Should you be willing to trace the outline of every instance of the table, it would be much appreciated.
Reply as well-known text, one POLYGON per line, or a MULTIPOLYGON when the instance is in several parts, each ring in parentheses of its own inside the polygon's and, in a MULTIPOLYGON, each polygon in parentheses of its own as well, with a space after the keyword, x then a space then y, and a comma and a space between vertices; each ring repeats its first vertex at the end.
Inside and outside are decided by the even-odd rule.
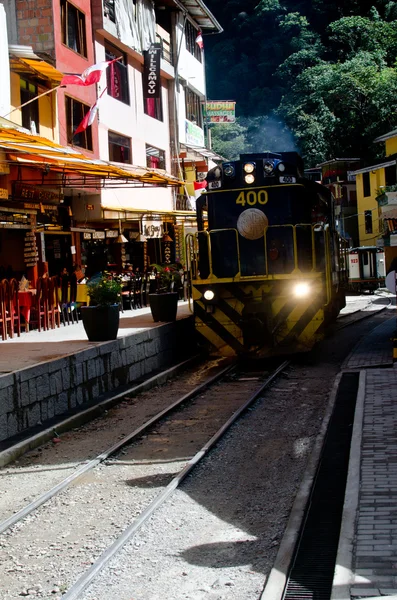
POLYGON ((30 316, 31 308, 34 303, 33 297, 36 293, 36 289, 32 289, 25 291, 18 291, 18 298, 20 310, 21 315, 25 318, 25 331, 28 332, 29 330, 30 316))

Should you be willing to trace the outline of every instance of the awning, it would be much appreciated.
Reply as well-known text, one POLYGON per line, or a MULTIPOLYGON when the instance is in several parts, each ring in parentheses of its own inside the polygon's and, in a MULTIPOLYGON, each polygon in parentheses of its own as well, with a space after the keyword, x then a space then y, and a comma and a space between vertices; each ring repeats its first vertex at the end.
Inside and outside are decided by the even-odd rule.
MULTIPOLYGON (((111 180, 117 188, 129 184, 136 184, 170 186, 177 186, 183 184, 178 179, 159 169, 147 169, 142 167, 126 165, 122 168, 98 159, 90 159, 73 148, 59 145, 45 138, 25 133, 20 129, 14 128, 0 127, 0 148, 7 152, 8 162, 43 168, 48 176, 52 172, 65 176, 62 185, 67 186, 66 177, 71 176, 75 187, 89 187, 99 180, 111 180)), ((51 177, 46 177, 49 185, 51 177)))
POLYGON ((49 63, 41 59, 39 56, 35 55, 31 47, 21 46, 9 46, 9 54, 10 70, 26 76, 32 76, 40 80, 53 83, 59 85, 62 78, 63 74, 49 63))
POLYGON ((204 147, 199 146, 195 146, 187 144, 181 144, 181 151, 186 151, 187 155, 187 159, 195 160, 195 154, 205 158, 208 158, 213 160, 224 161, 225 159, 221 156, 212 150, 204 147))
POLYGON ((206 6, 202 0, 174 0, 175 3, 181 8, 187 11, 204 32, 207 31, 213 33, 220 33, 224 30, 211 12, 206 6))
POLYGON ((111 207, 101 206, 105 220, 119 219, 126 220, 139 220, 140 217, 147 216, 162 218, 167 216, 176 217, 184 217, 196 220, 196 211, 178 210, 141 209, 137 208, 121 207, 111 207))

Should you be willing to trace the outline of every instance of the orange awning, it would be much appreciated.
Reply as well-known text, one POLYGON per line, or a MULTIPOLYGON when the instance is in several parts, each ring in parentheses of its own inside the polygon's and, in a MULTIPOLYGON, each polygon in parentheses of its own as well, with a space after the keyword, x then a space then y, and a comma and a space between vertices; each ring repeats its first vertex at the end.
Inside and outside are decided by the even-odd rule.
POLYGON ((111 180, 120 187, 128 183, 135 183, 166 186, 177 186, 183 183, 171 175, 159 169, 148 169, 143 167, 126 165, 122 167, 97 159, 90 159, 73 147, 59 145, 43 137, 31 135, 20 128, 14 128, 0 127, 0 148, 8 154, 8 162, 40 167, 45 169, 49 172, 53 172, 65 174, 74 174, 81 177, 85 176, 102 180, 111 180))
POLYGON ((52 82, 59 86, 64 74, 59 71, 50 64, 38 58, 37 59, 25 58, 10 54, 10 70, 26 76, 33 76, 39 79, 52 82))

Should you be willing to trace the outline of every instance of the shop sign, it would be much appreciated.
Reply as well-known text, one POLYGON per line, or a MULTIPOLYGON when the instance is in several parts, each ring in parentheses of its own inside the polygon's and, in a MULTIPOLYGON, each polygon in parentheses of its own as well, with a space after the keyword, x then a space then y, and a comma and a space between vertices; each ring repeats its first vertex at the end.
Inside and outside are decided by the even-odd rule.
POLYGON ((204 147, 204 131, 198 126, 185 118, 185 143, 190 145, 204 147))
POLYGON ((85 207, 87 211, 91 211, 94 210, 94 205, 92 204, 86 204, 85 207))
POLYGON ((92 236, 93 239, 105 239, 105 231, 97 231, 93 233, 92 236))
POLYGON ((24 182, 13 182, 13 200, 30 200, 41 203, 44 202, 53 202, 57 203, 63 198, 63 194, 39 187, 22 183, 24 182))
POLYGON ((152 238, 161 238, 163 235, 163 224, 159 221, 153 221, 143 220, 142 222, 143 232, 143 236, 147 238, 147 239, 152 238))
POLYGON ((160 65, 162 47, 160 43, 152 43, 148 51, 143 51, 144 59, 143 89, 144 99, 153 98, 160 98, 161 92, 160 65))
POLYGON ((8 190, 4 188, 0 188, 0 199, 8 199, 8 190))
POLYGON ((92 238, 92 234, 90 233, 85 232, 83 235, 83 239, 87 240, 91 240, 92 238))
POLYGON ((235 102, 231 101, 208 101, 203 104, 204 111, 204 115, 206 122, 211 123, 234 123, 236 119, 235 118, 235 102))
POLYGON ((118 234, 118 230, 110 230, 106 231, 106 238, 117 238, 118 234))

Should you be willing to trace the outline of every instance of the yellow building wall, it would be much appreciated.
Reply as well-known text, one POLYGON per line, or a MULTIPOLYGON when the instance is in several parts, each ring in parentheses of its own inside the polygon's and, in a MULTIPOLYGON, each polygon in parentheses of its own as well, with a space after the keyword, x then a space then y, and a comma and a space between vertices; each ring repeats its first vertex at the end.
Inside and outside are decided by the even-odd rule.
MULTIPOLYGON (((59 143, 58 119, 56 117, 56 92, 51 92, 38 99, 39 105, 39 126, 38 135, 59 143)), ((18 108, 21 104, 20 81, 20 74, 12 72, 10 81, 11 95, 11 109, 16 109, 9 115, 9 119, 18 125, 22 125, 22 113, 20 108, 18 108)), ((39 85, 38 90, 39 95, 48 90, 40 86, 39 85)))
POLYGON ((386 156, 389 156, 397 153, 397 136, 396 136, 385 141, 385 144, 386 156))
POLYGON ((379 169, 370 172, 370 187, 371 195, 364 198, 363 181, 363 174, 358 174, 356 178, 357 200, 358 223, 359 235, 359 246, 369 246, 376 245, 377 239, 381 236, 380 227, 380 223, 378 203, 375 198, 379 193, 380 187, 385 185, 385 173, 384 169, 379 169), (366 210, 371 210, 372 214, 372 233, 365 233, 365 219, 364 214, 366 210))
POLYGON ((185 186, 187 191, 189 195, 194 197, 195 195, 194 185, 193 183, 196 179, 196 171, 194 166, 186 166, 184 170, 186 179, 186 184, 185 186))

